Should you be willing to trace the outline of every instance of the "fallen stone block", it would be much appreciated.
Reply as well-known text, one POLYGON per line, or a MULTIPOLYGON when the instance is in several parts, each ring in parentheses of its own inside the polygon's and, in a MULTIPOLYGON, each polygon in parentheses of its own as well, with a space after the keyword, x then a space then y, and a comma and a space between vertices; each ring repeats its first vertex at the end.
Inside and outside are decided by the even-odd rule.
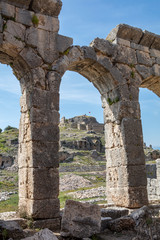
POLYGON ((5 221, 1 220, 0 223, 0 239, 7 239, 12 238, 18 240, 19 240, 25 237, 24 234, 22 227, 20 226, 18 222, 13 220, 9 220, 5 221))
POLYGON ((134 229, 135 225, 135 222, 132 217, 128 216, 125 216, 111 221, 109 222, 108 223, 108 228, 112 231, 116 232, 120 232, 124 230, 130 230, 134 229))
POLYGON ((29 237, 22 239, 20 240, 58 240, 58 239, 53 233, 53 232, 46 228, 40 231, 35 234, 33 235, 35 236, 29 237))
POLYGON ((74 236, 72 237, 82 238, 86 238, 100 232, 101 224, 101 217, 100 208, 98 205, 94 205, 86 203, 82 203, 71 200, 67 200, 66 203, 63 216, 62 218, 61 231, 61 236, 65 237, 74 236))
POLYGON ((109 221, 113 220, 112 219, 111 217, 101 217, 101 232, 103 232, 107 227, 108 229, 108 225, 109 221))
POLYGON ((114 208, 116 209, 110 208, 106 208, 108 209, 102 208, 101 211, 101 216, 104 217, 109 217, 113 219, 115 219, 119 218, 123 216, 125 216, 129 214, 129 210, 125 208, 114 208))

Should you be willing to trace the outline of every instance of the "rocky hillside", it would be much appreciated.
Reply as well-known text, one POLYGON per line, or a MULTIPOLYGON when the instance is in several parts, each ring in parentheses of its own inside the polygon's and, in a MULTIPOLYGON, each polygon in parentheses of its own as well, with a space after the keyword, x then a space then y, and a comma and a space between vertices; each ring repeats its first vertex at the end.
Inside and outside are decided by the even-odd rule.
MULTIPOLYGON (((81 168, 82 171, 86 171, 88 165, 92 166, 93 169, 98 167, 101 169, 105 168, 105 147, 104 132, 104 128, 103 124, 98 123, 96 119, 91 116, 83 115, 81 116, 76 116, 72 118, 68 119, 62 118, 60 122, 60 150, 59 154, 60 164, 60 171, 63 171, 72 168, 73 172, 77 170, 77 167, 81 168)), ((3 132, 0 132, 0 167, 1 169, 12 166, 14 162, 17 162, 18 138, 18 129, 13 127, 7 126, 3 132)), ((160 150, 154 150, 151 146, 147 147, 144 143, 144 150, 146 157, 146 161, 154 161, 158 158, 160 158, 160 150)))
POLYGON ((17 158, 18 144, 18 136, 19 132, 17 128, 12 127, 8 126, 9 127, 6 127, 4 131, 0 133, 0 168, 2 169, 8 167, 9 167, 14 164, 13 163, 17 162, 17 158))
MULTIPOLYGON (((106 203, 105 195, 106 163, 104 149, 104 134, 102 131, 103 125, 98 123, 95 118, 84 115, 69 119, 62 118, 60 125, 60 149, 59 153, 60 167, 60 197, 61 207, 64 207, 65 199, 72 199, 80 201, 99 203, 106 203), (86 128, 87 125, 89 129, 86 128)), ((18 181, 17 170, 13 166, 9 168, 16 160, 18 145, 18 129, 14 128, 6 128, 5 131, 0 133, 0 185, 1 189, 0 192, 0 212, 17 209, 18 200, 17 179, 18 181)), ((147 161, 153 162, 159 156, 160 152, 144 145, 147 161)))

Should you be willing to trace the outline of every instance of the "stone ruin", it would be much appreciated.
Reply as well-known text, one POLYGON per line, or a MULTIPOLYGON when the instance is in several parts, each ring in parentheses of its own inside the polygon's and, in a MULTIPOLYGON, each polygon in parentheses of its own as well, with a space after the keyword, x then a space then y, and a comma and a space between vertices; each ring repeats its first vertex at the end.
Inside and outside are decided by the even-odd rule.
POLYGON ((31 217, 35 220, 35 227, 49 227, 54 229, 60 226, 60 209, 58 196, 59 192, 59 162, 58 158, 59 142, 59 88, 62 77, 67 70, 78 72, 92 83, 100 91, 104 113, 105 136, 106 146, 107 170, 107 188, 108 204, 133 208, 138 208, 148 203, 147 192, 147 184, 144 152, 139 100, 139 87, 148 88, 160 97, 160 36, 146 31, 123 24, 118 25, 105 39, 96 38, 89 46, 72 46, 72 39, 58 34, 59 28, 58 16, 62 6, 61 0, 0 0, 0 62, 11 66, 21 86, 22 95, 20 100, 21 110, 18 159, 19 165, 19 210, 21 215, 31 217))
POLYGON ((103 135, 104 131, 104 124, 98 123, 96 119, 96 118, 84 115, 80 116, 77 116, 73 118, 67 119, 64 118, 66 117, 62 117, 60 121, 60 126, 64 127, 67 126, 68 123, 69 127, 74 128, 80 130, 93 131, 97 133, 102 133, 103 135))

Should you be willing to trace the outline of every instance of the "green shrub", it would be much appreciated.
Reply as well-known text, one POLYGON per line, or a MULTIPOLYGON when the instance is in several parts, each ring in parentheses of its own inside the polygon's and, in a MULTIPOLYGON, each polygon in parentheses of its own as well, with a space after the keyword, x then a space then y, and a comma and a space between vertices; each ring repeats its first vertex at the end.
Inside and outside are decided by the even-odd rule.
POLYGON ((38 17, 35 15, 34 14, 32 18, 32 22, 34 25, 38 25, 39 21, 38 17))

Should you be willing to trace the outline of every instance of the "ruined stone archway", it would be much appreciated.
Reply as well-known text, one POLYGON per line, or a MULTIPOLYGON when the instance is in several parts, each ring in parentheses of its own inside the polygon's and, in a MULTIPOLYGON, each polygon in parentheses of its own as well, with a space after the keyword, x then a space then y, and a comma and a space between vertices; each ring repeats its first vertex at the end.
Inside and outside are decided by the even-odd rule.
POLYGON ((59 186, 58 159, 59 131, 58 127, 59 119, 59 88, 62 77, 66 70, 76 71, 91 81, 101 94, 104 112, 107 166, 107 195, 109 204, 134 208, 139 207, 148 203, 146 185, 146 179, 142 132, 138 96, 140 86, 146 86, 159 95, 160 59, 160 49, 159 36, 125 25, 120 25, 109 34, 107 40, 97 38, 87 47, 72 46, 72 39, 58 34, 59 27, 58 16, 62 4, 60 0, 56 0, 52 3, 48 0, 44 2, 35 0, 31 1, 3 0, 0 4, 0 62, 10 64, 20 82, 22 91, 21 104, 21 117, 19 143, 19 209, 21 214, 29 216, 36 220, 34 227, 48 227, 54 229, 59 226, 59 202, 58 198, 59 186))

